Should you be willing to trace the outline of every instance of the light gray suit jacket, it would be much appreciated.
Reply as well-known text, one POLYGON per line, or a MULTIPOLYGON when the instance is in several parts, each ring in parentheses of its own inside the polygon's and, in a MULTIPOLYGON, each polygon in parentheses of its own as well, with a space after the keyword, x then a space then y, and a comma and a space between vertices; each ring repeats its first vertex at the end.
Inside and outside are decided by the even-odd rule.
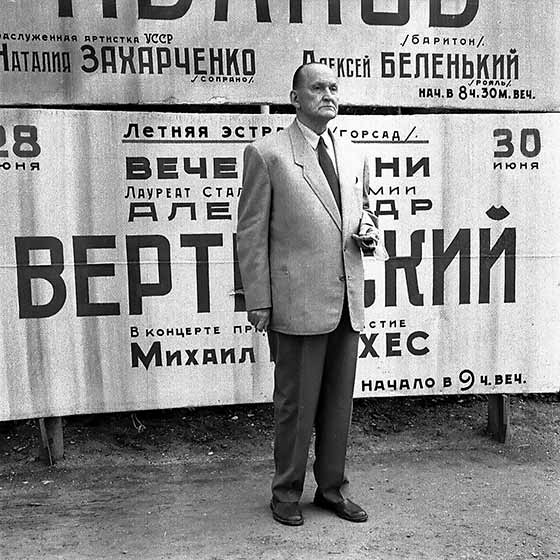
POLYGON ((335 330, 340 319, 346 290, 352 328, 359 332, 364 326, 364 282, 361 250, 351 235, 358 232, 363 210, 370 211, 367 197, 369 174, 365 159, 351 143, 334 138, 340 185, 342 213, 338 208, 328 183, 319 165, 316 154, 294 121, 288 128, 248 145, 244 153, 243 186, 238 208, 237 242, 239 262, 247 309, 272 308, 270 328, 281 333, 297 335, 323 334, 335 330))

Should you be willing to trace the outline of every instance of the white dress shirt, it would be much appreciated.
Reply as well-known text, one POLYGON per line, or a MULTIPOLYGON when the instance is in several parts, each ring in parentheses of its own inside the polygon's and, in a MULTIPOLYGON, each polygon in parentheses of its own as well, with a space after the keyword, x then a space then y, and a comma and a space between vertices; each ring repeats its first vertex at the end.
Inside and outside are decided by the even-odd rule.
POLYGON ((323 138, 326 146, 327 152, 332 162, 336 172, 338 175, 338 169, 335 150, 332 138, 327 128, 321 135, 319 135, 303 123, 298 119, 295 119, 304 137, 309 143, 315 152, 317 153, 319 138, 323 138))

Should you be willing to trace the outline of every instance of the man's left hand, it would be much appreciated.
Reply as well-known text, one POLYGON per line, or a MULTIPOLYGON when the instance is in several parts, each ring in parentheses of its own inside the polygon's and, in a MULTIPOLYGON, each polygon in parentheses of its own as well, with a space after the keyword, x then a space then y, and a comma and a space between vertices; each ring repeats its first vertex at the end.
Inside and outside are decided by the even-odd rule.
POLYGON ((368 249, 374 249, 377 244, 379 238, 379 234, 378 230, 373 230, 372 232, 365 235, 352 234, 352 236, 358 245, 363 248, 368 249))

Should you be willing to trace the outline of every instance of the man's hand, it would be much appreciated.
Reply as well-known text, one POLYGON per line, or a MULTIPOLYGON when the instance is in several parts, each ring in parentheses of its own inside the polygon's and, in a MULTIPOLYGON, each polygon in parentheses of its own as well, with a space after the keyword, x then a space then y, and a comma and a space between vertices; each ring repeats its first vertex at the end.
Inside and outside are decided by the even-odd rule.
POLYGON ((257 309, 248 311, 248 320, 255 328, 259 332, 265 332, 268 328, 270 322, 271 308, 265 308, 261 309, 257 309))
POLYGON ((368 234, 362 235, 356 234, 352 234, 352 236, 358 245, 359 246, 366 249, 374 249, 379 239, 379 234, 378 230, 372 230, 368 234))

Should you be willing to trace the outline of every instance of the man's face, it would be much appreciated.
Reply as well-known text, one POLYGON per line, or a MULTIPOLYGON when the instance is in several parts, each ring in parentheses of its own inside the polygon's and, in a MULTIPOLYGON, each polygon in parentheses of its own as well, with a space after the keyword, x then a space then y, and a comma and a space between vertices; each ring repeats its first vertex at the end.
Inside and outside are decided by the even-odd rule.
POLYGON ((291 92, 291 100, 296 109, 298 116, 302 122, 313 129, 320 128, 322 133, 328 122, 337 115, 338 107, 338 81, 334 73, 329 67, 319 64, 314 64, 303 68, 300 82, 296 90, 291 92))

